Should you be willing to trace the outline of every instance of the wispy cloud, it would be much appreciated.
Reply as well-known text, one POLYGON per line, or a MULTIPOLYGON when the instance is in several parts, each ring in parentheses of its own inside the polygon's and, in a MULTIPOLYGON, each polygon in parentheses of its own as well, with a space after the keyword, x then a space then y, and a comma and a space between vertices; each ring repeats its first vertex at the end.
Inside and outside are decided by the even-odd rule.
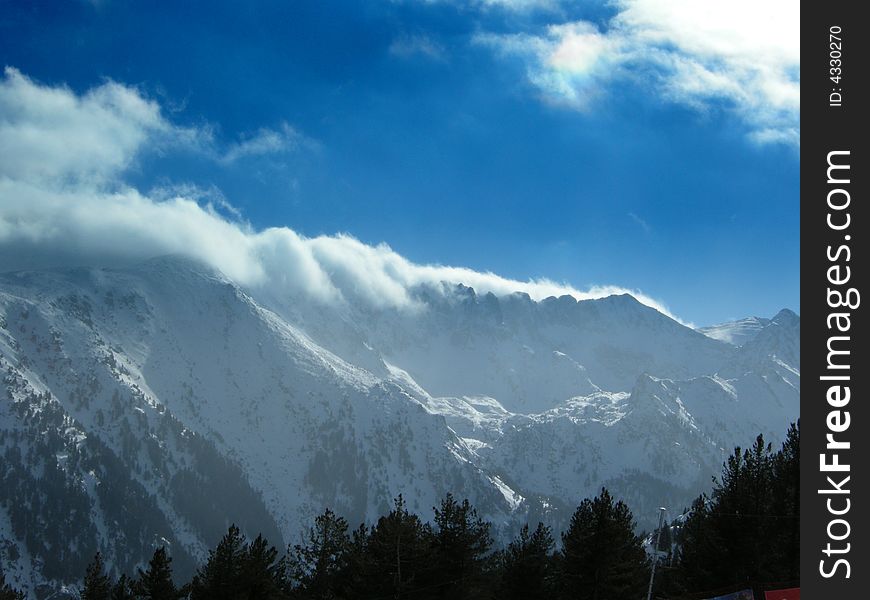
POLYGON ((633 212, 629 212, 628 215, 635 223, 641 227, 646 234, 650 234, 652 232, 652 228, 647 221, 642 218, 633 212))
POLYGON ((230 145, 217 157, 222 164, 230 164, 245 158, 269 155, 277 155, 295 151, 303 145, 313 145, 312 141, 307 138, 287 123, 282 123, 278 129, 261 128, 256 133, 244 137, 239 141, 230 145))
MULTIPOLYGON (((424 285, 438 291, 443 282, 464 284, 501 295, 522 291, 536 299, 567 294, 582 300, 626 292, 668 315, 666 306, 636 290, 600 285, 584 290, 546 279, 514 280, 462 267, 413 263, 384 244, 371 246, 345 234, 308 238, 284 226, 257 230, 244 221, 218 190, 169 185, 144 193, 124 182, 122 169, 155 143, 150 131, 171 132, 177 128, 160 116, 160 107, 131 88, 111 83, 80 96, 66 88, 38 85, 14 70, 8 70, 0 86, 0 236, 0 270, 79 264, 116 264, 169 253, 183 254, 204 261, 256 293, 301 294, 326 302, 360 301, 382 306, 414 307, 414 290, 424 285)), ((273 142, 264 142, 263 148, 271 151, 273 142)), ((252 140, 248 148, 258 147, 252 140)))
POLYGON ((547 102, 566 105, 584 111, 594 106, 594 101, 602 95, 604 88, 601 82, 612 77, 612 69, 621 68, 621 49, 619 40, 603 33, 592 23, 581 21, 566 24, 549 26, 545 35, 533 35, 524 33, 508 34, 496 34, 482 33, 476 36, 476 42, 492 47, 504 56, 515 56, 526 62, 527 77, 542 93, 542 98, 547 102))
POLYGON ((688 105, 702 111, 720 110, 732 113, 742 120, 754 142, 799 144, 799 94, 800 80, 799 7, 788 0, 736 0, 725 3, 714 0, 615 0, 618 13, 603 26, 582 20, 552 25, 543 33, 479 34, 476 41, 522 59, 530 82, 538 88, 545 100, 583 110, 594 108, 594 100, 618 81, 632 81, 649 89, 650 93, 666 101, 688 105))
POLYGON ((414 35, 403 35, 396 38, 392 41, 389 47, 390 54, 398 58, 407 59, 419 56, 432 60, 440 62, 446 60, 447 56, 444 46, 427 35, 419 34, 414 35))
POLYGON ((79 96, 64 86, 44 87, 12 67, 6 67, 0 83, 0 152, 0 175, 28 181, 98 184, 117 181, 118 176, 145 150, 158 153, 181 150, 193 153, 226 166, 248 158, 283 155, 300 149, 317 150, 318 144, 285 122, 275 129, 263 128, 232 143, 224 143, 217 138, 212 126, 184 127, 171 123, 159 102, 146 97, 136 88, 109 81, 79 96))

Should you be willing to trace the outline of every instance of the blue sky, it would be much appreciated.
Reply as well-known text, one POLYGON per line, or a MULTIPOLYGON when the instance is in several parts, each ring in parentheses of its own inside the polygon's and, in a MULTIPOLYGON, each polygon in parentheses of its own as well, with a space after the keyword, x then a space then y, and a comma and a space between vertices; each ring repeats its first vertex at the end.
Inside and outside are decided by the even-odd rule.
POLYGON ((348 233, 369 246, 384 242, 412 263, 462 266, 522 281, 544 278, 582 289, 601 284, 640 290, 685 320, 702 325, 748 315, 770 316, 785 306, 799 311, 799 191, 797 19, 786 2, 734 2, 726 14, 672 2, 665 11, 663 0, 620 0, 611 3, 547 0, 198 3, 100 2, 2 2, 0 21, 0 59, 40 94, 59 89, 80 100, 114 82, 160 112, 110 178, 155 200, 182 191, 252 232, 285 225, 303 237, 348 233), (756 19, 770 13, 765 43, 745 24, 751 11, 756 19), (765 62, 748 66, 760 43, 765 62))

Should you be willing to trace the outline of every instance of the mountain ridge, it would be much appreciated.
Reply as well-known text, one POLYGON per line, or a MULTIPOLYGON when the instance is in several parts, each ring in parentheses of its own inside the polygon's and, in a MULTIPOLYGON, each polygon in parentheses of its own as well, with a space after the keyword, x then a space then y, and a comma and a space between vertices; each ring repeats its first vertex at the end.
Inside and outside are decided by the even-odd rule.
POLYGON ((0 360, 6 395, 0 414, 0 449, 23 448, 0 502, 0 558, 14 567, 6 577, 27 590, 56 586, 79 572, 91 549, 118 556, 117 568, 130 570, 160 538, 170 542, 180 570, 191 569, 231 517, 254 534, 263 530, 274 542, 292 543, 326 506, 354 521, 375 519, 400 492, 413 510, 425 515, 446 491, 469 498, 506 539, 524 521, 541 519, 558 527, 579 500, 606 485, 631 502, 644 526, 661 502, 684 503, 707 485, 731 446, 761 432, 775 440, 799 412, 799 317, 786 315, 752 345, 739 348, 708 338, 628 296, 578 301, 571 297, 535 301, 521 295, 479 295, 466 285, 419 290, 423 305, 409 310, 267 298, 192 260, 164 256, 132 267, 64 269, 0 274, 0 360), (26 537, 28 519, 13 507, 24 498, 50 516, 59 499, 42 486, 39 474, 48 467, 80 507, 79 532, 69 529, 75 548, 64 561, 52 561, 50 549, 26 537), (119 517, 125 526, 117 540, 104 534, 119 517), (142 522, 122 510, 125 501, 141 508, 142 522), (753 397, 752 409, 740 415, 746 397, 753 397), (54 431, 49 444, 39 431, 54 431))

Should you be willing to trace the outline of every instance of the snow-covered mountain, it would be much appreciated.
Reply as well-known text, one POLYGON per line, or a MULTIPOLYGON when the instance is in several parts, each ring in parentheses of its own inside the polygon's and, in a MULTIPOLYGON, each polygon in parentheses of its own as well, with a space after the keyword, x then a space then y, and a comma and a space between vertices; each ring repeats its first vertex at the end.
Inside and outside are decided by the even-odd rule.
POLYGON ((771 319, 756 317, 749 317, 741 319, 698 329, 698 331, 710 337, 727 343, 736 346, 741 346, 753 338, 763 329, 770 324, 771 319))
POLYGON ((799 412, 799 317, 785 310, 733 344, 693 330, 626 295, 579 302, 568 296, 535 302, 525 295, 480 295, 463 285, 418 286, 410 306, 399 308, 368 302, 326 302, 297 297, 266 297, 186 258, 164 257, 124 269, 89 268, 0 274, 0 365, 5 393, 0 404, 0 556, 12 583, 44 594, 55 584, 78 578, 97 548, 119 569, 129 571, 158 544, 170 544, 177 570, 188 573, 233 520, 250 533, 264 532, 274 544, 295 543, 316 514, 329 506, 353 522, 375 519, 399 492, 425 518, 446 491, 470 499, 503 537, 511 535, 519 523, 540 518, 559 526, 582 498, 606 485, 628 500, 642 525, 649 526, 663 502, 679 510, 710 482, 729 450, 762 432, 776 442, 799 412))

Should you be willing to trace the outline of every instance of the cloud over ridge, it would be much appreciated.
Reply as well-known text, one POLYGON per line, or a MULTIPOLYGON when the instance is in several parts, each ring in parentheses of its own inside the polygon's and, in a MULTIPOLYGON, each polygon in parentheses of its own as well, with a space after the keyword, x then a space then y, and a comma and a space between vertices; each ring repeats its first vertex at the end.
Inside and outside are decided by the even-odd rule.
MULTIPOLYGON (((536 299, 567 294, 579 299, 598 298, 617 293, 630 293, 642 302, 670 315, 661 303, 637 291, 611 286, 596 286, 585 291, 545 279, 518 281, 467 268, 413 263, 385 244, 369 245, 347 234, 306 237, 284 226, 257 230, 229 210, 221 196, 211 200, 184 186, 147 195, 124 182, 123 173, 139 153, 170 138, 197 139, 198 132, 177 127, 163 117, 159 105, 132 88, 111 81, 80 96, 66 87, 40 85, 13 69, 7 68, 0 90, 0 272, 39 267, 89 264, 115 265, 165 254, 182 254, 203 261, 252 291, 263 290, 273 294, 303 294, 324 302, 364 301, 376 306, 405 307, 414 306, 414 289, 420 286, 440 287, 442 282, 464 284, 499 296, 522 291, 536 299)), ((284 143, 260 132, 263 145, 246 151, 251 153, 284 143)), ((284 135, 289 136, 294 132, 288 125, 284 135)))

